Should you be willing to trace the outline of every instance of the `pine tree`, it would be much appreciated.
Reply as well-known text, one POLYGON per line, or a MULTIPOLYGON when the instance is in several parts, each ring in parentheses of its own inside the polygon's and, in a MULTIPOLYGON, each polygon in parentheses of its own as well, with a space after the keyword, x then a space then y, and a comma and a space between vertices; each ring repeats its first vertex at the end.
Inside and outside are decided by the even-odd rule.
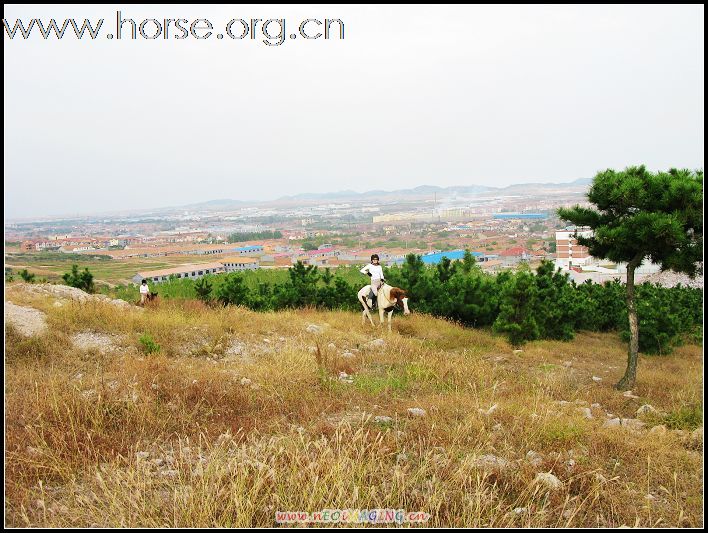
POLYGON ((586 226, 593 230, 593 237, 577 237, 578 243, 588 247, 590 256, 627 263, 626 299, 630 336, 627 368, 624 376, 615 386, 619 391, 633 388, 636 378, 637 357, 639 345, 639 328, 635 298, 635 271, 646 257, 661 265, 662 270, 669 269, 695 276, 703 253, 702 233, 703 171, 678 170, 672 169, 667 172, 651 173, 644 166, 630 167, 620 172, 609 169, 596 175, 587 197, 596 209, 578 207, 558 209, 558 216, 578 226, 586 226))
POLYGON ((472 271, 476 264, 476 259, 472 253, 468 250, 465 251, 462 262, 462 270, 465 274, 469 274, 472 271))
POLYGON ((23 269, 18 272, 18 274, 25 282, 30 283, 34 283, 35 279, 35 275, 34 273, 30 273, 27 269, 23 269))
POLYGON ((511 343, 516 346, 524 342, 541 338, 542 331, 538 321, 538 310, 539 306, 538 295, 538 290, 533 274, 529 272, 520 272, 501 278, 499 314, 493 325, 495 331, 507 333, 511 343))
POLYGON ((234 305, 248 305, 249 299, 249 291, 247 286, 246 286, 242 275, 238 273, 231 273, 226 275, 224 282, 222 283, 217 292, 217 299, 225 305, 229 304, 234 305))
POLYGON ((194 286, 198 299, 204 302, 204 303, 208 303, 211 299, 211 294, 213 285, 209 279, 209 276, 204 276, 204 277, 197 279, 194 286))
POLYGON ((93 280, 93 276, 86 267, 83 272, 79 273, 78 269, 78 265, 74 264, 70 273, 65 273, 62 277, 67 285, 81 289, 89 293, 93 293, 95 289, 93 280))

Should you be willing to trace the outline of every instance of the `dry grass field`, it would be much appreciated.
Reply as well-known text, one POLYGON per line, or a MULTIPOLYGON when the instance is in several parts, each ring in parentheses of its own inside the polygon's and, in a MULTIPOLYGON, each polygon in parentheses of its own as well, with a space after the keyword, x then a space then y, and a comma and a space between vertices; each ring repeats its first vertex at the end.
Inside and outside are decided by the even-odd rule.
POLYGON ((395 316, 392 333, 362 325, 359 314, 305 310, 260 314, 241 308, 209 308, 200 303, 164 301, 143 310, 90 299, 82 302, 37 296, 16 282, 7 287, 6 300, 44 312, 47 328, 28 337, 6 319, 5 388, 5 525, 17 527, 148 527, 273 526, 276 512, 387 508, 429 512, 428 526, 530 527, 703 526, 702 348, 686 345, 665 357, 640 357, 637 383, 631 398, 611 388, 623 374, 627 349, 616 334, 579 334, 573 342, 538 341, 517 352, 501 337, 422 315, 395 316), (642 415, 643 424, 608 425, 609 419, 638 419, 637 409, 648 403, 657 411, 642 415))

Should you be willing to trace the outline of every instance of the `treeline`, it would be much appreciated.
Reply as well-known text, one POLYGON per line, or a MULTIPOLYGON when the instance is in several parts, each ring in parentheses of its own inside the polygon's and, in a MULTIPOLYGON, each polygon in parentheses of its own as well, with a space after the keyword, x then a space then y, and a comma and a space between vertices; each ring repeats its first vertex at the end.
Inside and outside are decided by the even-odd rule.
MULTIPOLYGON (((452 319, 468 326, 488 327, 505 334, 514 345, 520 345, 527 341, 542 339, 572 340, 576 331, 619 331, 625 341, 629 339, 625 286, 618 281, 595 284, 588 281, 579 285, 555 268, 552 262, 544 261, 534 273, 530 271, 502 272, 494 276, 481 271, 468 253, 463 262, 454 263, 445 258, 435 267, 426 267, 419 256, 409 255, 401 269, 389 269, 387 279, 392 284, 407 288, 411 296, 411 307, 418 311, 452 319)), ((668 353, 688 334, 699 334, 703 319, 701 290, 680 286, 669 288, 644 282, 636 287, 638 306, 640 350, 646 353, 668 353)))
MULTIPOLYGON (((210 275, 195 280, 185 279, 171 279, 150 287, 162 296, 184 298, 197 298, 207 303, 230 305, 241 305, 257 311, 274 311, 289 308, 314 307, 325 309, 357 310, 356 290, 360 289, 340 275, 333 275, 329 269, 320 270, 315 266, 307 266, 298 262, 288 270, 286 278, 282 281, 269 281, 274 279, 277 272, 269 271, 267 277, 259 276, 255 279, 246 279, 246 275, 257 274, 253 272, 246 273, 234 272, 228 274, 210 275)), ((125 288, 117 296, 123 297, 125 288)))
MULTIPOLYGON (((493 276, 482 271, 471 254, 467 253, 461 262, 452 262, 446 258, 436 266, 425 265, 420 256, 409 254, 401 267, 384 268, 388 283, 408 290, 411 310, 449 319, 470 327, 490 327, 495 331, 505 334, 514 345, 541 339, 572 340, 576 331, 618 331, 626 341, 629 337, 629 331, 624 286, 616 281, 600 285, 589 282, 578 285, 556 269, 552 262, 544 261, 534 274, 531 270, 505 271, 493 276)), ((242 273, 206 277, 195 281, 182 279, 165 282, 155 288, 164 295, 188 289, 193 296, 209 303, 223 305, 241 305, 257 311, 272 311, 289 308, 310 307, 325 309, 362 310, 355 293, 369 281, 362 275, 361 283, 349 281, 342 276, 297 262, 289 271, 286 281, 273 283, 265 281, 247 283, 242 273)), ((670 289, 644 282, 636 287, 639 314, 640 350, 646 353, 668 353, 688 334, 701 335, 702 315, 702 290, 679 286, 670 289)))
POLYGON ((282 238, 282 232, 276 230, 274 231, 246 232, 247 233, 234 233, 228 236, 228 243, 234 243, 254 240, 267 239, 278 239, 282 238))

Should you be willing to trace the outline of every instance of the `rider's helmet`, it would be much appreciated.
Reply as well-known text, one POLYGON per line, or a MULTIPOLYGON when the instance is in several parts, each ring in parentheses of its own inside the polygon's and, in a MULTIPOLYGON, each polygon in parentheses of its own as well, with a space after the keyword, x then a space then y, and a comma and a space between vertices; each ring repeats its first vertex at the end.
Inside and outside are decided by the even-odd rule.
POLYGON ((371 254, 371 261, 373 262, 374 258, 375 259, 379 260, 379 256, 377 254, 373 254, 372 256, 371 254))

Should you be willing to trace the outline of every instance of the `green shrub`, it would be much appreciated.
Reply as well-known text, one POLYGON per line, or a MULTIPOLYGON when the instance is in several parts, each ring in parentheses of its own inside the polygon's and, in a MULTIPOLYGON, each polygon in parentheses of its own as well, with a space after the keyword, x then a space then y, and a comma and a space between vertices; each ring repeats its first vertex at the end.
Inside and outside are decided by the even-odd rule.
POLYGON ((211 294, 213 286, 210 280, 210 276, 205 276, 195 281, 194 286, 198 299, 206 303, 208 303, 211 299, 211 294))
POLYGON ((160 345, 156 343, 153 339, 149 333, 145 333, 139 338, 139 342, 141 343, 143 351, 147 354, 156 353, 160 351, 160 345))
MULTIPOLYGON (((636 301, 639 326, 639 351, 649 354, 656 354, 663 355, 671 353, 674 347, 681 344, 683 337, 695 330, 695 327, 702 324, 702 294, 697 289, 689 289, 679 286, 671 288, 667 288, 649 283, 644 283, 636 287, 636 301)), ((626 309, 624 309, 622 319, 618 328, 624 341, 628 341, 630 336, 626 309)))
POLYGON ((73 287, 81 289, 89 293, 95 292, 93 276, 86 267, 82 273, 78 272, 78 265, 74 264, 70 273, 65 273, 62 277, 66 284, 73 287))
POLYGON ((18 274, 25 282, 30 283, 34 283, 35 279, 35 274, 31 273, 26 269, 25 269, 18 271, 18 274))
POLYGON ((669 413, 663 418, 663 423, 670 429, 677 429, 692 430, 697 428, 703 424, 702 406, 697 403, 686 406, 684 406, 677 410, 669 413))

